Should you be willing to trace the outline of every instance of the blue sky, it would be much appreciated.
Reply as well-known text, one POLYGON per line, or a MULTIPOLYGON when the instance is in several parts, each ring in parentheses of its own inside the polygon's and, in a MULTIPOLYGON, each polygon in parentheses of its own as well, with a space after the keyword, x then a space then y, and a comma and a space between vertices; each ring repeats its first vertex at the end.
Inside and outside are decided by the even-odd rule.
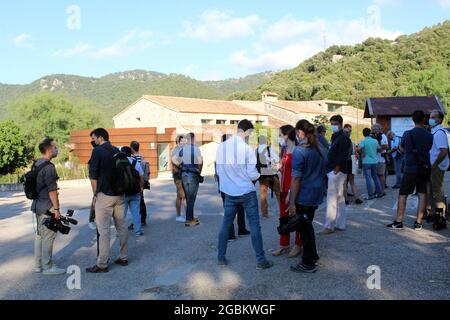
POLYGON ((269 1, 261 0, 167 1, 131 0, 126 1, 86 0, 41 0, 31 1, 3 1, 0 5, 0 82, 12 84, 29 83, 45 75, 62 73, 96 77, 115 72, 133 69, 142 69, 170 73, 182 73, 201 80, 214 80, 241 76, 261 71, 278 70, 294 67, 307 58, 333 44, 356 44, 371 36, 393 39, 399 35, 412 33, 450 18, 450 0, 403 0, 315 1, 287 0, 269 1))

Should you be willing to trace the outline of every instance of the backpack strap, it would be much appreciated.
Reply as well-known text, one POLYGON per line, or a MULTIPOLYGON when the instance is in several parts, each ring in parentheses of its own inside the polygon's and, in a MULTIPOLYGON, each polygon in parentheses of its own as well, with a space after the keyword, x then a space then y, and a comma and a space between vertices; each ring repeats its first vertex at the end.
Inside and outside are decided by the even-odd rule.
MULTIPOLYGON (((32 169, 33 170, 35 171, 36 181, 39 174, 43 169, 49 165, 54 165, 49 161, 48 160, 38 166, 36 166, 36 160, 33 164, 32 169)), ((37 195, 39 195, 46 187, 46 185, 45 185, 38 190, 37 191, 37 195)))

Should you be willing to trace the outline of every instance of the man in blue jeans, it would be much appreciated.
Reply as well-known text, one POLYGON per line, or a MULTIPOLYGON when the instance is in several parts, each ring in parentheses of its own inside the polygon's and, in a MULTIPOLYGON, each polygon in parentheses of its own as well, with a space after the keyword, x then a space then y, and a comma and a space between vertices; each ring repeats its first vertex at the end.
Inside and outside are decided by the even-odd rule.
POLYGON ((174 163, 181 166, 183 187, 185 192, 187 204, 186 209, 186 218, 185 227, 194 227, 199 225, 200 221, 194 217, 194 207, 199 187, 201 174, 203 166, 203 161, 201 151, 195 144, 195 137, 194 133, 189 133, 186 137, 187 141, 186 145, 180 150, 179 155, 174 157, 174 163))
POLYGON ((378 141, 371 137, 371 130, 368 128, 364 128, 363 133, 365 139, 361 142, 357 148, 358 151, 362 157, 363 170, 366 181, 368 194, 368 198, 364 200, 371 200, 382 195, 382 189, 380 181, 377 172, 378 157, 377 156, 379 146, 378 141), (374 193, 372 182, 373 179, 376 189, 376 196, 374 193))
POLYGON ((222 143, 218 148, 216 162, 217 174, 220 180, 220 191, 225 194, 225 210, 223 223, 219 234, 218 249, 218 264, 225 267, 228 263, 226 256, 229 232, 234 220, 239 207, 243 207, 249 223, 252 243, 257 259, 257 269, 267 269, 272 267, 274 264, 266 259, 264 250, 260 224, 258 201, 255 186, 255 182, 259 179, 260 175, 255 167, 257 162, 255 152, 248 144, 248 140, 254 128, 251 122, 247 120, 242 120, 238 126, 238 131, 237 135, 222 143))

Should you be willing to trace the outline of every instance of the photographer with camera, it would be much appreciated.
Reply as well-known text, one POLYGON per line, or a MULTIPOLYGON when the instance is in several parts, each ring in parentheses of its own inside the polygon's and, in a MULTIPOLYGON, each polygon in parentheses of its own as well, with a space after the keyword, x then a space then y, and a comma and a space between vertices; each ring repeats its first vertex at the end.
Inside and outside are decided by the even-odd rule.
POLYGON ((316 137, 314 126, 306 120, 300 120, 296 126, 297 135, 299 139, 299 146, 293 151, 292 168, 292 176, 289 215, 292 217, 296 216, 299 220, 298 231, 299 231, 304 250, 301 262, 297 265, 291 267, 291 271, 296 272, 313 273, 317 271, 317 262, 319 259, 317 252, 314 227, 313 224, 315 213, 319 205, 323 203, 324 191, 323 179, 326 174, 326 150, 320 147, 322 146, 316 137))
POLYGON ((58 149, 54 140, 50 138, 45 138, 39 145, 39 150, 43 156, 33 164, 32 173, 35 169, 36 178, 35 191, 37 196, 32 203, 31 210, 34 214, 36 222, 35 237, 35 252, 34 256, 35 260, 35 272, 45 275, 61 275, 66 273, 66 269, 58 268, 53 262, 53 245, 56 238, 57 232, 46 227, 50 219, 47 213, 50 212, 57 221, 61 219, 60 207, 57 182, 58 178, 55 167, 51 162, 52 159, 58 156, 58 149))

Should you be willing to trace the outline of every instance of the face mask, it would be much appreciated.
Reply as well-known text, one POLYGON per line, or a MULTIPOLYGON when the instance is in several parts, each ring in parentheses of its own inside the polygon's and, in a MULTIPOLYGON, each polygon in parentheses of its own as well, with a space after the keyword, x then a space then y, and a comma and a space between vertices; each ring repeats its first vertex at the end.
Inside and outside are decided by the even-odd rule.
POLYGON ((59 153, 59 152, 58 148, 55 148, 54 151, 54 155, 53 153, 54 157, 57 157, 59 153))
POLYGON ((91 144, 93 148, 97 147, 96 143, 94 142, 96 141, 91 141, 91 144))
POLYGON ((435 127, 437 124, 436 120, 435 119, 431 119, 429 120, 429 124, 431 127, 435 127))
POLYGON ((339 132, 339 127, 336 125, 332 125, 331 128, 332 132, 335 133, 339 132))
POLYGON ((284 138, 280 137, 279 140, 279 144, 282 148, 283 147, 286 145, 286 142, 284 138))

